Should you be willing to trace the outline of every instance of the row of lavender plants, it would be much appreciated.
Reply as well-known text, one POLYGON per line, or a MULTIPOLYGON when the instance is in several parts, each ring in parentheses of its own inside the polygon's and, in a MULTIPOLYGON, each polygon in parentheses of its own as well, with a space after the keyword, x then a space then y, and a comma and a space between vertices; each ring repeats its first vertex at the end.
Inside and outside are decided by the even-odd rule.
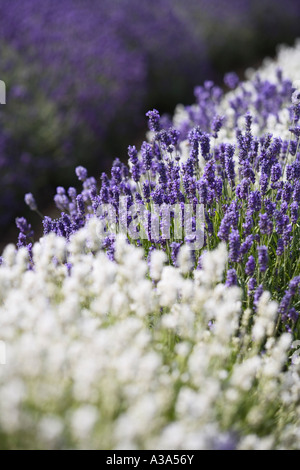
POLYGON ((26 2, 15 0, 4 4, 1 9, 0 24, 0 35, 2 55, 1 79, 7 84, 7 105, 1 109, 1 153, 3 194, 0 201, 3 224, 10 222, 13 214, 20 203, 20 193, 34 186, 44 195, 55 187, 54 181, 58 174, 68 182, 70 170, 83 154, 87 166, 109 168, 111 155, 114 151, 114 133, 118 132, 120 142, 133 130, 139 132, 139 116, 149 90, 150 75, 156 74, 164 64, 165 77, 178 76, 178 80, 172 80, 173 84, 187 81, 203 67, 203 72, 208 71, 206 51, 200 38, 195 38, 189 28, 172 7, 170 0, 157 0, 155 10, 147 3, 134 0, 124 1, 64 0, 60 2, 30 0, 26 2), (199 66, 195 67, 189 51, 193 51, 193 57, 200 57, 199 66), (168 61, 163 60, 162 50, 169 50, 168 61), (180 75, 175 68, 180 60, 182 64, 180 75), (107 150, 107 140, 111 146, 107 150))
MULTIPOLYGON (((162 236, 169 221, 164 212, 165 206, 174 207, 189 204, 193 212, 193 224, 197 222, 197 206, 203 205, 205 221, 204 246, 193 250, 193 268, 201 269, 203 252, 216 248, 221 241, 227 243, 229 254, 225 278, 227 286, 238 285, 243 289, 243 305, 255 308, 264 289, 270 291, 274 299, 280 302, 277 330, 286 330, 299 336, 299 299, 300 272, 298 239, 299 235, 300 172, 299 150, 300 128, 299 124, 300 110, 299 90, 292 84, 299 70, 300 43, 293 49, 282 49, 277 62, 264 66, 246 82, 240 83, 235 73, 226 74, 225 81, 234 90, 224 95, 221 89, 208 81, 202 86, 195 89, 197 104, 186 108, 179 107, 172 122, 162 118, 157 110, 148 111, 149 132, 139 151, 133 146, 128 147, 129 167, 117 159, 112 166, 111 176, 102 173, 100 189, 96 178, 89 177, 84 166, 77 167, 76 173, 84 188, 78 193, 72 186, 67 190, 60 186, 54 199, 61 216, 55 220, 47 216, 43 218, 44 235, 52 232, 67 239, 92 217, 105 217, 100 213, 103 206, 109 204, 115 209, 117 222, 122 218, 120 201, 126 197, 126 209, 135 209, 137 213, 127 212, 122 223, 127 229, 136 219, 137 235, 128 235, 129 242, 143 247, 146 257, 157 247, 166 253, 170 264, 176 266, 180 247, 193 241, 186 236, 176 240, 176 213, 170 210, 171 224, 169 237, 162 236), (154 235, 151 231, 154 204, 158 210, 161 230, 154 235), (146 231, 145 237, 139 236, 139 230, 146 231)), ((20 231, 18 245, 31 247, 32 239, 31 226, 21 217, 17 222, 20 231)), ((101 241, 110 258, 114 259, 115 234, 107 232, 101 241)), ((35 210, 36 204, 32 195, 28 194, 25 201, 35 210)))
MULTIPOLYGON (((299 307, 299 119, 300 101, 299 82, 300 46, 298 42, 294 48, 281 48, 277 61, 266 61, 258 71, 248 71, 249 80, 241 83, 233 72, 224 78, 231 90, 226 95, 210 81, 195 90, 196 104, 185 108, 179 105, 171 123, 156 110, 148 111, 149 133, 139 149, 129 146, 129 166, 115 161, 109 176, 103 173, 99 189, 97 178, 89 177, 84 167, 76 167, 76 173, 83 186, 82 192, 58 186, 55 202, 61 213, 57 220, 43 215, 44 235, 35 243, 30 225, 23 217, 16 220, 20 231, 18 246, 9 245, 4 249, 0 271, 0 448, 186 449, 300 449, 300 376, 298 311, 299 307), (199 205, 205 209, 204 247, 192 251, 190 239, 175 240, 175 220, 171 220, 170 238, 153 239, 143 219, 135 219, 137 229, 144 230, 146 237, 130 237, 113 231, 101 207, 113 207, 118 216, 119 201, 126 195, 127 210, 134 206, 147 217, 153 205, 188 205, 195 211, 199 205)), ((33 195, 29 193, 24 197, 31 209, 39 212, 33 195)), ((162 230, 166 221, 161 216, 162 230)))
POLYGON ((110 1, 80 0, 64 0, 59 2, 28 0, 13 0, 2 4, 0 19, 1 79, 6 82, 8 92, 7 105, 1 108, 0 121, 0 158, 2 193, 0 201, 0 222, 2 226, 9 224, 20 202, 20 194, 31 188, 44 196, 53 188, 58 174, 61 180, 68 181, 69 169, 84 155, 85 162, 90 168, 100 165, 104 168, 110 165, 109 154, 116 152, 115 142, 128 141, 131 132, 139 128, 146 101, 155 104, 160 102, 167 106, 169 102, 180 96, 184 99, 185 93, 212 73, 225 56, 229 67, 226 47, 230 46, 231 54, 237 62, 256 59, 255 52, 262 53, 259 44, 275 44, 281 33, 288 41, 297 31, 298 1, 288 0, 282 12, 281 2, 268 0, 264 2, 244 0, 226 2, 189 0, 185 2, 165 0, 156 0, 155 5, 135 0, 110 1), (263 41, 255 42, 255 37, 261 37, 262 31, 266 32, 263 41), (218 35, 214 33, 218 21, 218 35), (117 131, 119 138, 114 138, 117 131))

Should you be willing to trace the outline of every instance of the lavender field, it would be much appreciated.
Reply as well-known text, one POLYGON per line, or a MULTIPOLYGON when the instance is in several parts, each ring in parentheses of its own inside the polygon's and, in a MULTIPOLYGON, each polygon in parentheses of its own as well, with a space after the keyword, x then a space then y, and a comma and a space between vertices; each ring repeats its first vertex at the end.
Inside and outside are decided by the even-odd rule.
POLYGON ((0 262, 0 449, 55 449, 300 450, 300 58, 299 3, 289 0, 283 12, 278 1, 252 2, 240 0, 225 2, 158 0, 156 6, 132 0, 108 2, 64 0, 55 6, 50 2, 12 0, 0 16, 1 78, 7 86, 6 104, 0 107, 2 187, 0 198, 1 223, 5 230, 15 221, 18 234, 4 247, 0 262), (266 58, 281 41, 291 44, 277 46, 274 58, 266 58))

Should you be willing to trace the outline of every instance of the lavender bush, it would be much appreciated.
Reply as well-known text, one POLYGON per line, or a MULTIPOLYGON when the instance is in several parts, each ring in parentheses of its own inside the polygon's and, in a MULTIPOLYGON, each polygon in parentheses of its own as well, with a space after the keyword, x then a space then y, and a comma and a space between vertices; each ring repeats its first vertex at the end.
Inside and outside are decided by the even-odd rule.
POLYGON ((1 114, 2 139, 5 195, 1 209, 4 221, 9 220, 18 202, 18 187, 27 188, 35 186, 38 191, 46 184, 51 182, 59 172, 68 181, 68 170, 85 152, 85 161, 88 166, 95 167, 96 159, 104 169, 108 165, 105 159, 107 140, 114 147, 115 138, 110 139, 117 130, 120 139, 139 123, 139 114, 148 91, 148 83, 151 75, 164 66, 164 83, 161 90, 167 90, 170 76, 177 74, 175 64, 182 58, 182 70, 179 80, 174 80, 176 93, 181 92, 177 85, 188 80, 195 68, 192 64, 190 50, 201 59, 198 71, 202 68, 200 79, 207 72, 206 57, 202 42, 194 37, 188 27, 170 7, 168 0, 160 0, 157 5, 161 15, 156 14, 151 7, 132 0, 128 2, 63 1, 54 5, 52 1, 39 2, 32 0, 25 2, 15 0, 2 7, 0 22, 0 36, 3 53, 2 78, 7 84, 8 104, 1 114), (164 60, 163 50, 171 50, 167 61, 164 60), (172 25, 166 33, 165 21, 172 25))
POLYGON ((1 20, 2 78, 7 84, 8 104, 1 111, 1 132, 4 174, 3 183, 6 187, 5 198, 1 198, 1 215, 11 219, 11 215, 19 201, 18 188, 37 186, 37 191, 52 182, 58 172, 67 175, 69 166, 84 152, 86 163, 91 165, 93 159, 98 158, 101 147, 96 143, 102 141, 113 122, 119 119, 119 112, 126 107, 128 114, 137 113, 144 94, 143 88, 138 85, 145 80, 145 66, 139 51, 130 51, 116 35, 113 19, 109 18, 105 2, 93 13, 93 2, 80 2, 64 1, 56 5, 51 2, 20 2, 15 0, 2 8, 1 20))
MULTIPOLYGON (((147 113, 149 131, 139 150, 133 145, 128 148, 129 165, 114 161, 110 175, 102 173, 101 184, 82 166, 76 166, 76 175, 83 189, 58 187, 55 202, 60 214, 57 219, 43 216, 44 235, 34 243, 32 228, 24 217, 16 220, 20 232, 17 247, 9 244, 4 250, 0 265, 0 446, 4 449, 171 449, 274 449, 299 450, 300 422, 299 297, 300 109, 300 42, 293 48, 281 48, 277 61, 266 61, 258 71, 248 71, 248 80, 240 83, 234 72, 225 76, 225 83, 232 90, 225 93, 209 80, 195 90, 196 104, 187 107, 179 106, 171 122, 154 108, 147 113), (182 211, 190 210, 191 228, 197 228, 199 207, 203 208, 203 246, 195 249, 184 217, 182 239, 177 238, 176 203, 182 211), (159 208, 159 232, 153 235, 153 205, 159 208), (163 214, 164 204, 171 209, 169 221, 163 214), (116 214, 115 224, 108 216, 110 210, 116 214), (126 210, 120 210, 122 198, 126 201, 126 210), (129 230, 131 223, 137 227, 135 234, 129 230), (166 227, 170 229, 169 237, 164 235, 166 227)), ((40 213, 33 193, 26 193, 25 202, 34 211, 40 213)))
MULTIPOLYGON (((58 187, 54 200, 62 215, 58 219, 44 218, 43 222, 45 235, 51 232, 69 239, 72 234, 84 226, 91 217, 104 217, 99 211, 104 204, 109 204, 115 209, 119 222, 124 216, 120 211, 120 199, 126 197, 126 209, 135 208, 137 214, 143 210, 143 217, 137 218, 137 226, 146 233, 145 237, 129 235, 129 241, 144 248, 145 256, 150 255, 153 249, 160 248, 166 253, 169 263, 176 266, 180 245, 193 242, 186 236, 177 241, 175 234, 175 214, 169 213, 172 220, 170 238, 162 237, 166 221, 162 207, 188 204, 192 207, 195 226, 197 221, 197 206, 204 206, 205 227, 204 247, 193 251, 194 257, 191 267, 202 269, 202 252, 216 248, 221 241, 227 243, 229 256, 224 279, 227 286, 238 285, 242 288, 244 306, 255 309, 263 290, 270 290, 274 299, 280 301, 277 331, 284 329, 299 336, 299 295, 300 275, 298 238, 299 234, 300 173, 299 132, 300 105, 299 88, 292 82, 298 75, 300 46, 298 42, 294 49, 282 49, 276 62, 267 63, 246 82, 239 83, 235 74, 226 75, 225 82, 235 90, 225 93, 210 81, 195 89, 197 104, 184 108, 178 108, 172 122, 162 119, 156 109, 147 113, 149 128, 148 139, 142 143, 140 152, 133 146, 128 147, 129 167, 117 160, 113 164, 110 178, 103 172, 99 190, 95 177, 89 177, 86 169, 80 166, 75 170, 84 187, 80 194, 73 188, 58 187), (155 237, 151 231, 154 203, 159 209, 160 231, 155 237)), ((31 246, 31 229, 23 219, 18 219, 20 231, 18 246, 31 246)), ((114 234, 109 233, 101 240, 110 258, 114 258, 114 234)), ((128 228, 136 215, 127 212, 122 223, 128 228)), ((30 205, 35 204, 32 196, 27 196, 30 205)))

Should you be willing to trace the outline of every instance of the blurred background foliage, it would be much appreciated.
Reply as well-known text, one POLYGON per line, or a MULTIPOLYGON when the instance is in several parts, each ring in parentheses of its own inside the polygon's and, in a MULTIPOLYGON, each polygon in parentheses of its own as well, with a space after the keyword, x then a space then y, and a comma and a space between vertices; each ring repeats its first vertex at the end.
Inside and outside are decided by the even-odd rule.
POLYGON ((187 104, 193 102, 193 88, 207 79, 212 79, 221 85, 224 73, 234 69, 242 75, 245 67, 258 64, 267 55, 274 55, 278 43, 292 44, 300 32, 300 0, 166 0, 66 0, 2 0, 0 19, 0 79, 5 81, 7 88, 7 104, 0 107, 0 223, 3 239, 15 216, 25 214, 24 193, 30 191, 34 193, 42 207, 49 201, 57 185, 75 184, 74 167, 81 163, 97 176, 110 167, 112 160, 117 156, 126 161, 126 148, 130 144, 139 142, 145 130, 145 112, 155 107, 161 111, 171 113, 178 102, 187 104))

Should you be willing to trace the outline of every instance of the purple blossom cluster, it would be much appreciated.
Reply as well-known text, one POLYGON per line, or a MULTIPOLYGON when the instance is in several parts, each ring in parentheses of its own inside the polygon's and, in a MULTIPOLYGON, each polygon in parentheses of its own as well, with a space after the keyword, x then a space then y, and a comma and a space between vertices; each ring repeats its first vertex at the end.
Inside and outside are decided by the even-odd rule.
POLYGON ((169 0, 157 0, 155 9, 149 4, 135 0, 118 1, 66 0, 59 2, 30 0, 26 1, 14 0, 2 5, 0 19, 0 37, 2 54, 1 79, 7 84, 7 105, 0 110, 0 159, 2 191, 0 201, 0 224, 4 225, 10 221, 20 202, 21 195, 30 190, 44 194, 50 191, 57 176, 65 184, 71 184, 70 170, 85 154, 85 163, 90 169, 99 166, 106 170, 111 164, 111 155, 119 149, 113 136, 118 133, 120 141, 128 141, 143 124, 141 117, 145 101, 151 89, 159 88, 168 101, 172 93, 168 78, 177 76, 181 85, 176 87, 176 94, 184 86, 191 86, 194 81, 202 79, 209 70, 207 55, 203 41, 197 37, 169 0))
MULTIPOLYGON (((272 52, 260 49, 255 41, 249 42, 250 37, 266 37, 258 43, 270 46, 295 37, 300 7, 296 0, 287 0, 283 11, 279 0, 265 0, 265 7, 257 0, 233 0, 229 2, 201 0, 157 0, 154 7, 151 3, 134 0, 97 1, 93 0, 63 0, 59 2, 28 0, 12 0, 2 5, 0 19, 1 65, 1 79, 7 83, 8 104, 0 113, 0 161, 2 190, 0 201, 0 225, 5 226, 11 219, 19 205, 21 194, 32 189, 41 196, 51 190, 57 177, 64 184, 70 184, 70 170, 84 157, 87 168, 109 168, 111 155, 121 150, 117 143, 128 143, 139 128, 146 103, 170 109, 177 101, 186 99, 194 86, 205 78, 212 77, 219 69, 222 57, 226 57, 226 67, 251 62, 254 56, 272 52), (228 63, 229 55, 224 53, 224 47, 229 49, 236 64, 228 63), (218 35, 214 33, 218 21, 218 35)), ((220 92, 214 86, 211 91, 209 81, 204 90, 200 87, 196 92, 200 108, 194 117, 203 130, 213 118, 210 131, 216 138, 223 124, 222 116, 212 114, 212 102, 219 102, 220 92)), ((226 75, 226 86, 236 88, 239 79, 235 73, 226 75)), ((272 105, 272 87, 260 90, 272 105)), ((242 112, 242 104, 238 99, 233 105, 242 112)))

